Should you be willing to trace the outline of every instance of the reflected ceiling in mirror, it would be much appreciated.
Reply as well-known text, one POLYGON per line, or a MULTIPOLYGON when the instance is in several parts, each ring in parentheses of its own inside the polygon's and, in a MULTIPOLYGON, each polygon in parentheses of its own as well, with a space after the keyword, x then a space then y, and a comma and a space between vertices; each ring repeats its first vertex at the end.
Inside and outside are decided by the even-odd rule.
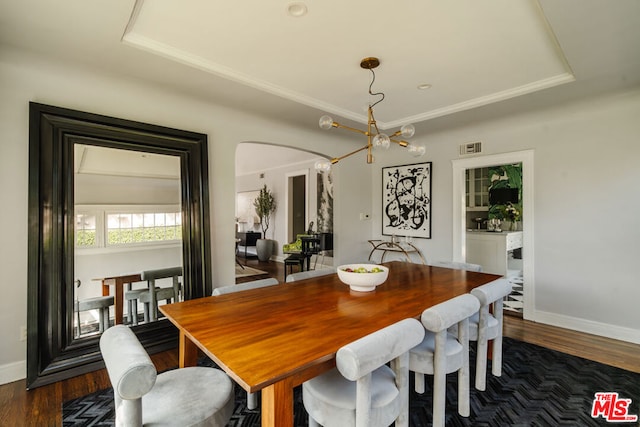
POLYGON ((74 170, 77 175, 101 175, 135 177, 154 178, 180 180, 180 163, 178 157, 138 151, 117 149, 105 147, 79 144, 75 144, 74 151, 74 170))

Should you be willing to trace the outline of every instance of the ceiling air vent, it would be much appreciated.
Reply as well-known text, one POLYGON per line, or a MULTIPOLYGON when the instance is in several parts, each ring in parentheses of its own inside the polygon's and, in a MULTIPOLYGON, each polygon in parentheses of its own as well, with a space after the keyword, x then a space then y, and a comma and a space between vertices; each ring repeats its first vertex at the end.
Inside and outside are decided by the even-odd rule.
POLYGON ((475 142, 471 143, 463 144, 460 147, 460 155, 467 155, 479 153, 481 152, 481 142, 475 142))

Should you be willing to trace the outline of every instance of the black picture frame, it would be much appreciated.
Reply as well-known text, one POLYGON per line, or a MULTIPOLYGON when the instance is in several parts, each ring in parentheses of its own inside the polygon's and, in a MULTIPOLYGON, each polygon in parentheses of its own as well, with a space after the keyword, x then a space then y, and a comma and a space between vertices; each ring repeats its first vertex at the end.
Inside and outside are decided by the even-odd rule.
POLYGON ((414 164, 386 167, 382 167, 382 234, 386 236, 400 236, 430 239, 432 235, 431 222, 432 205, 431 200, 432 178, 432 161, 414 164))

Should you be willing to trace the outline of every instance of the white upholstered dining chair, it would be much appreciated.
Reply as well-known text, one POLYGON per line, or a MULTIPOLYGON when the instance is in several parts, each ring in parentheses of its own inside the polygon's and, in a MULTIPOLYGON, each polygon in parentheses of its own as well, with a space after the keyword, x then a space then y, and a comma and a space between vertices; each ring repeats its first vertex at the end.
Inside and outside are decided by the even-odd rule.
POLYGON ((460 270, 472 271, 477 272, 482 272, 482 266, 478 264, 469 263, 465 262, 445 261, 440 261, 436 263, 436 266, 455 269, 460 270))
POLYGON ((503 314, 503 299, 512 292, 512 284, 506 279, 499 279, 473 289, 470 293, 480 301, 480 311, 469 318, 469 339, 477 342, 475 388, 482 391, 486 390, 486 377, 487 363, 488 341, 492 339, 492 375, 501 377, 502 358, 503 314))
POLYGON ((286 282, 293 282, 303 280, 308 278, 319 277, 336 273, 336 268, 330 267, 315 270, 303 271, 287 275, 286 282))
POLYGON ((255 289, 275 285, 279 283, 277 279, 273 278, 266 278, 238 284, 214 288, 212 295, 213 296, 221 295, 231 293, 239 292, 244 290, 255 289))
POLYGON ((116 427, 151 426, 211 426, 222 427, 226 425, 233 414, 235 397, 233 383, 225 373, 218 369, 202 367, 193 367, 170 370, 158 375, 155 366, 131 329, 123 325, 116 325, 103 332, 100 341, 100 347, 114 392, 116 427))
MULTIPOLYGON (((240 284, 218 287, 213 290, 212 296, 216 296, 239 292, 241 291, 260 288, 269 286, 278 285, 278 280, 274 278, 266 278, 243 283, 240 284)), ((257 408, 258 404, 257 393, 251 393, 247 392, 247 409, 253 410, 257 408)))
POLYGON ((458 371, 458 413, 466 418, 470 414, 469 391, 469 363, 468 318, 478 311, 480 305, 477 298, 469 294, 464 294, 441 303, 427 309, 422 313, 421 321, 427 331, 423 340, 419 345, 409 351, 409 370, 415 373, 415 390, 419 393, 425 393, 425 374, 434 375, 433 396, 433 427, 444 426, 445 418, 446 384, 446 374, 458 371), (457 337, 447 331, 454 324, 458 324, 458 332, 457 337))
POLYGON ((309 415, 309 426, 342 427, 354 426, 359 427, 386 427, 395 422, 395 426, 408 426, 408 391, 409 386, 408 351, 422 341, 425 332, 421 324, 415 319, 405 319, 353 342, 339 349, 336 356, 336 368, 303 383, 303 403, 309 415), (391 367, 387 366, 387 362, 391 362, 391 367))

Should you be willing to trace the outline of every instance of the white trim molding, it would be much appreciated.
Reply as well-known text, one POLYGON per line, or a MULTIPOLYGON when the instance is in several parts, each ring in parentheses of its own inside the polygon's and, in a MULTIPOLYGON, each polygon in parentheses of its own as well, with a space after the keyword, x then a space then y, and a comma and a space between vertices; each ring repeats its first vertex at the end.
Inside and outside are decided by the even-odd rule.
POLYGON ((550 325, 573 330, 617 340, 640 344, 640 330, 613 325, 575 317, 567 316, 562 314, 540 311, 535 311, 535 317, 537 322, 550 325))
POLYGON ((21 361, 15 362, 7 364, 0 366, 0 385, 6 384, 26 378, 26 359, 21 361))

